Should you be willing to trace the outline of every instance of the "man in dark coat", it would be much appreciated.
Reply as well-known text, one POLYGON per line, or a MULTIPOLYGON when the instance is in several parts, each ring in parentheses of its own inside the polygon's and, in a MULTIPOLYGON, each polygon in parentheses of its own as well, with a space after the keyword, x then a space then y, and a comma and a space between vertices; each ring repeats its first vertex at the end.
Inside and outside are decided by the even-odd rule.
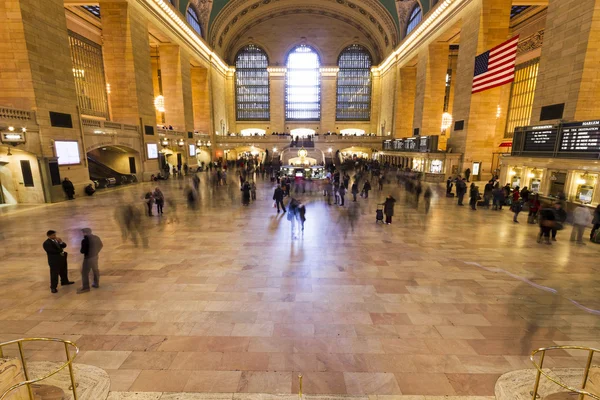
POLYGON ((63 190, 67 195, 69 200, 70 200, 74 199, 74 195, 75 191, 73 183, 68 179, 70 178, 65 177, 62 183, 62 186, 63 190))
POLYGON ((385 201, 382 205, 384 206, 384 213, 386 217, 385 223, 389 225, 390 224, 392 223, 392 218, 394 214, 394 207, 396 200, 390 195, 388 195, 385 201))
POLYGON ((284 195, 284 191, 282 188, 284 185, 283 182, 281 186, 277 186, 274 192, 273 199, 276 203, 277 209, 277 213, 281 212, 280 211, 280 206, 284 214, 285 212, 286 214, 286 209, 283 202, 284 195))
POLYGON ((458 200, 458 204, 459 206, 463 206, 463 200, 466 193, 467 188, 466 185, 465 178, 461 179, 457 179, 456 185, 456 189, 458 200))
POLYGON ((82 287, 76 291, 79 294, 90 291, 89 276, 91 270, 93 273, 93 282, 92 287, 99 288, 99 274, 98 259, 99 253, 103 247, 103 244, 101 240, 98 236, 92 234, 92 230, 89 228, 84 228, 82 231, 84 237, 81 243, 80 253, 84 254, 84 258, 81 272, 82 276, 82 287))
POLYGON ((47 233, 48 239, 43 243, 43 247, 47 254, 50 270, 51 284, 50 288, 52 293, 57 293, 58 279, 60 275, 61 285, 69 285, 75 283, 68 280, 67 253, 63 250, 68 246, 62 240, 56 236, 56 232, 50 229, 47 233))

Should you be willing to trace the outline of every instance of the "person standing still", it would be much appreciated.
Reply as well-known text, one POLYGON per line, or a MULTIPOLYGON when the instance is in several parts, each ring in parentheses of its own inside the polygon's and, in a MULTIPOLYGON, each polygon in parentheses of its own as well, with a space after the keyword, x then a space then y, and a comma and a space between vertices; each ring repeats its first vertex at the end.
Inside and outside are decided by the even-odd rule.
POLYGON ((339 205, 343 207, 345 204, 344 200, 346 192, 346 189, 344 185, 343 184, 339 186, 338 193, 340 201, 339 200, 339 205))
POLYGON ((273 199, 275 201, 277 208, 278 215, 280 211, 280 206, 284 214, 285 212, 286 214, 286 209, 283 202, 284 194, 284 192, 282 188, 283 184, 281 186, 277 186, 274 192, 273 199))
POLYGON ((73 200, 75 191, 73 183, 68 179, 70 178, 65 177, 62 183, 62 187, 69 200, 73 200))
POLYGON ((84 256, 84 258, 81 272, 82 276, 82 287, 77 290, 77 294, 85 293, 90 291, 89 276, 91 270, 93 273, 93 280, 92 287, 99 288, 99 268, 98 263, 99 253, 103 247, 103 243, 99 237, 93 234, 91 228, 84 228, 82 231, 84 237, 81 243, 81 247, 80 251, 84 256))
POLYGON ((467 182, 470 182, 471 171, 470 168, 467 168, 465 171, 465 178, 467 182))
POLYGON ((382 204, 384 208, 384 213, 386 217, 385 223, 389 226, 392 222, 392 218, 394 214, 394 207, 396 200, 390 195, 388 195, 384 203, 382 203, 382 204))
POLYGON ((462 178, 464 179, 457 179, 456 185, 456 189, 458 201, 458 206, 463 206, 463 200, 466 193, 466 178, 462 178))
POLYGON ((358 185, 357 181, 355 180, 351 187, 351 191, 353 198, 353 202, 356 202, 357 200, 357 196, 359 192, 358 185))
POLYGON ((47 254, 49 267, 50 267, 51 293, 57 293, 58 279, 60 275, 61 286, 74 284, 74 282, 68 280, 68 274, 67 253, 63 250, 68 246, 56 234, 55 230, 48 230, 47 235, 48 239, 43 243, 43 247, 47 254))

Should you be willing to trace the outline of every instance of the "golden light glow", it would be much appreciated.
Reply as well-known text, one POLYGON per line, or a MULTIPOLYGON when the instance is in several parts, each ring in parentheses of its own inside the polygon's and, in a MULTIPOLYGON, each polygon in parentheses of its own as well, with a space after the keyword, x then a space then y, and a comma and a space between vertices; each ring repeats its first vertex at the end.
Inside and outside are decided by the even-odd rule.
POLYGON ((453 118, 451 114, 447 112, 444 112, 442 118, 441 130, 444 131, 451 127, 453 120, 453 118))
POLYGON ((160 95, 155 98, 154 103, 156 110, 164 114, 165 110, 164 96, 160 95))

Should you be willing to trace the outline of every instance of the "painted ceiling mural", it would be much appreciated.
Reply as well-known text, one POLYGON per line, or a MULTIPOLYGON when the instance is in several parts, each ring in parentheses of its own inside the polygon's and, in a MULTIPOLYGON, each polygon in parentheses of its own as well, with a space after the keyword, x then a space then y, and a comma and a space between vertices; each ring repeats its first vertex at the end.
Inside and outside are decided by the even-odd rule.
MULTIPOLYGON (((398 32, 403 32, 403 27, 405 27, 408 16, 415 4, 419 3, 423 9, 424 15, 428 12, 432 4, 437 3, 437 0, 377 0, 382 4, 392 17, 397 26, 398 32)), ((217 17, 227 4, 234 0, 188 0, 193 3, 198 10, 203 28, 206 31, 217 17)), ((188 2, 184 0, 180 2, 181 10, 184 14, 188 2)), ((354 0, 359 7, 366 0, 354 0)), ((300 6, 303 0, 299 0, 300 6)))

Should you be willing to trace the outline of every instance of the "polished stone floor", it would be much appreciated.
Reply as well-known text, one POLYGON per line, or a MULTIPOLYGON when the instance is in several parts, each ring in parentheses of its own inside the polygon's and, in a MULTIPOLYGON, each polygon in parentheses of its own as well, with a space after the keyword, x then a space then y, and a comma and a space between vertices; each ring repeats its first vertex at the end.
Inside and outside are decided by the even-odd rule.
MULTIPOLYGON (((141 210, 148 184, 122 188, 69 202, 32 208, 13 208, 0 215, 0 342, 21 337, 59 337, 74 340, 82 349, 77 361, 106 369, 111 377, 111 391, 259 393, 296 393, 299 373, 304 376, 304 392, 309 394, 473 396, 492 396, 497 377, 509 371, 531 367, 527 357, 532 349, 560 344, 600 345, 600 245, 575 246, 568 241, 570 230, 560 232, 553 247, 535 243, 536 226, 513 223, 508 211, 471 210, 443 197, 435 197, 429 215, 414 207, 394 183, 354 205, 355 209, 328 206, 321 195, 301 195, 308 207, 305 233, 293 241, 288 220, 272 209, 272 184, 258 180, 258 201, 243 208, 237 184, 211 189, 203 173, 200 209, 188 210, 182 192, 185 180, 160 183, 166 197, 175 203, 165 207, 165 216, 143 217, 143 234, 148 238, 148 248, 122 240, 121 229, 114 217, 116 206, 133 202, 141 210), (50 294, 48 268, 42 246, 46 230, 54 228, 68 245, 71 277, 80 284, 80 229, 89 226, 106 244, 100 258, 101 288, 78 296, 75 285, 59 288, 59 294, 50 294), (375 225, 375 207, 390 192, 398 199, 393 226, 375 225), (360 216, 351 230, 352 214, 360 216)), ((583 354, 560 351, 546 357, 546 367, 584 367, 583 354)), ((65 350, 55 347, 25 347, 30 360, 63 360, 65 350)))

